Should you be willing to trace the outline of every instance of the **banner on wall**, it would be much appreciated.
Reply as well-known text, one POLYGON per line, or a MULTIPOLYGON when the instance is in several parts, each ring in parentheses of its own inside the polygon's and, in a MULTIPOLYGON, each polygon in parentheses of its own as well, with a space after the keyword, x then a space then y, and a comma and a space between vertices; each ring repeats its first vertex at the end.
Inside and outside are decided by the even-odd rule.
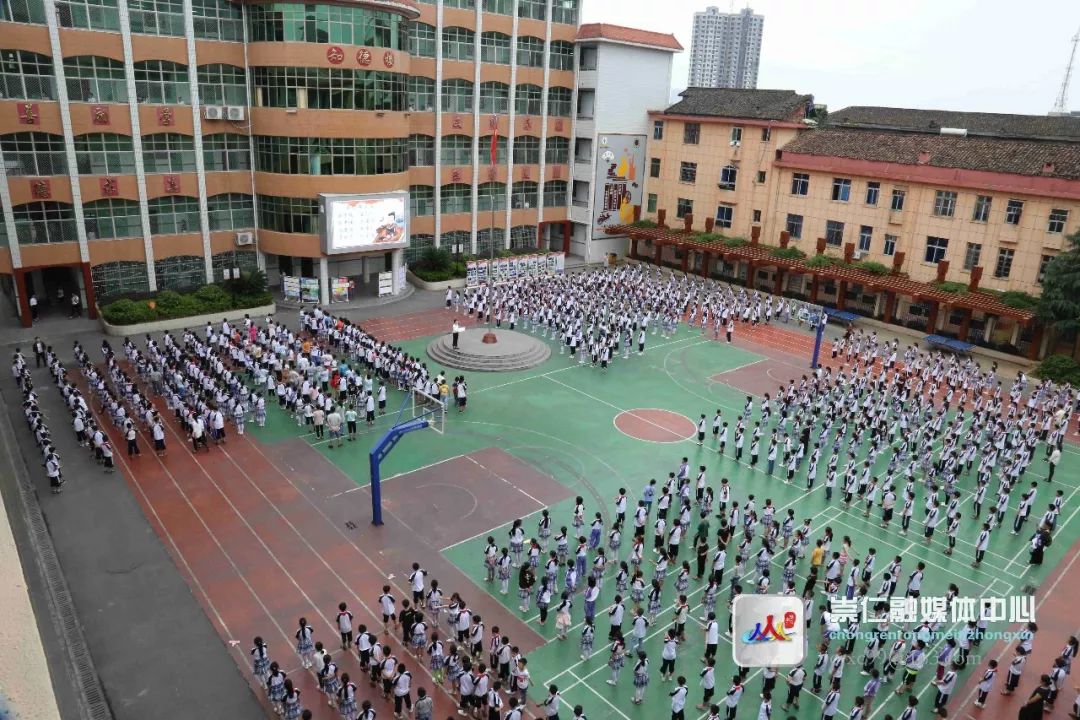
POLYGON ((295 276, 282 276, 282 284, 284 299, 296 302, 300 302, 301 298, 300 282, 300 278, 295 276))
POLYGON ((511 280, 516 279, 520 274, 519 267, 520 257, 516 256, 509 258, 509 277, 511 280))
POLYGON ((348 277, 337 277, 332 279, 331 290, 331 302, 348 302, 349 298, 350 285, 350 281, 348 277))
POLYGON ((393 286, 393 276, 392 272, 382 272, 378 274, 378 296, 383 297, 392 294, 393 286))
POLYGON ((557 260, 555 254, 553 253, 547 255, 543 258, 544 264, 543 274, 551 275, 556 273, 557 269, 557 260))
POLYGON ((539 258, 538 254, 532 254, 527 256, 528 268, 528 274, 531 276, 536 276, 538 272, 539 258))
POLYGON ((558 274, 562 274, 565 269, 565 253, 560 251, 554 254, 556 261, 556 265, 555 272, 558 274))
POLYGON ((470 287, 475 287, 478 283, 478 270, 477 263, 474 259, 466 262, 466 284, 470 287))
POLYGON ((477 260, 477 280, 478 284, 482 284, 488 282, 489 265, 487 260, 477 260))
POLYGON ((300 289, 302 302, 312 302, 316 303, 320 302, 320 293, 319 282, 317 278, 308 278, 300 277, 300 289))

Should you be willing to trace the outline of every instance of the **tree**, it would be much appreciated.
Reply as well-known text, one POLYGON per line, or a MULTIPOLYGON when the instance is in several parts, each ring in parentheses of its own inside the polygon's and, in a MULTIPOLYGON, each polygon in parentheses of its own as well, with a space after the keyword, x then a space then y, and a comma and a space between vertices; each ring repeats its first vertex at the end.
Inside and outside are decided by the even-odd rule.
POLYGON ((1080 337, 1080 229, 1066 238, 1068 250, 1060 254, 1048 263, 1042 285, 1043 290, 1037 310, 1037 316, 1048 328, 1057 333, 1077 332, 1080 337))

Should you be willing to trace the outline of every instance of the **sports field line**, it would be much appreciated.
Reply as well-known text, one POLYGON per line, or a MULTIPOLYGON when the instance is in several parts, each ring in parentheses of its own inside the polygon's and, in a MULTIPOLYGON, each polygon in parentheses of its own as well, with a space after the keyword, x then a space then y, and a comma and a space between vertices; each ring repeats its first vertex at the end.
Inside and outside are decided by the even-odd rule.
MULTIPOLYGON (((1056 530, 1052 533, 1051 538, 1055 539, 1061 531, 1065 529, 1073 519, 1080 508, 1078 504, 1063 523, 1059 520, 1056 530)), ((1011 567, 1024 553, 1029 552, 1029 546, 1025 543, 1010 560, 1006 566, 1004 571, 1006 574, 1011 567)), ((1066 499, 1065 504, 1069 503, 1080 487, 1073 487, 1066 499)), ((1030 565, 1025 567, 1021 574, 1025 573, 1030 565)))
POLYGON ((574 673, 570 672, 571 677, 575 678, 575 686, 578 684, 584 684, 586 688, 610 708, 620 716, 626 720, 631 720, 628 716, 595 689, 590 684, 586 683, 574 673))
MULTIPOLYGON (((467 457, 468 453, 461 453, 410 470, 397 473, 381 479, 379 483, 385 483, 390 480, 404 476, 408 474, 425 470, 460 458, 467 457)), ((370 487, 370 485, 359 485, 344 491, 338 492, 328 496, 331 499, 365 488, 370 487)))

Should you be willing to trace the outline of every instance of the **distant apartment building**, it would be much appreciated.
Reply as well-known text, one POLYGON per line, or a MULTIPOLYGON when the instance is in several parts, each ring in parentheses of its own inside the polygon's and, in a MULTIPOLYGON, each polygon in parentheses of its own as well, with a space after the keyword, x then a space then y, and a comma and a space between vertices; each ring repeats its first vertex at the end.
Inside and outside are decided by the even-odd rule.
POLYGON ((692 87, 754 89, 757 84, 764 20, 764 16, 755 14, 749 6, 737 13, 722 13, 716 6, 710 6, 705 11, 694 13, 688 85, 692 87))

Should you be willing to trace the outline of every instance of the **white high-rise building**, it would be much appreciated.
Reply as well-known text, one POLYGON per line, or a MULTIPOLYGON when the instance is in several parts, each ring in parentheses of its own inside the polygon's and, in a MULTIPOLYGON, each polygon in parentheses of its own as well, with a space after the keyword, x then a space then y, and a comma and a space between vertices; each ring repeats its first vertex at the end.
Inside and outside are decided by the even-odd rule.
POLYGON ((748 7, 737 13, 721 13, 718 7, 710 6, 703 12, 696 12, 694 17, 688 85, 694 87, 751 89, 756 88, 764 21, 764 16, 756 14, 748 7))

